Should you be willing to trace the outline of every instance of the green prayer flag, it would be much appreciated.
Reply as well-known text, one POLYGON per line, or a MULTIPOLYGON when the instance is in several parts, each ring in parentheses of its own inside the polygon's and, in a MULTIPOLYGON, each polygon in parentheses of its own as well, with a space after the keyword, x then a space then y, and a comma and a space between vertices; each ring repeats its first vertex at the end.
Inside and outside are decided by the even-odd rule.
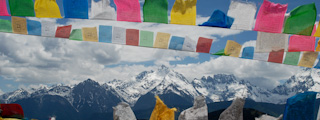
POLYGON ((145 2, 143 8, 143 14, 144 22, 148 22, 163 23, 168 23, 168 1, 166 0, 145 0, 145 2))
POLYGON ((34 9, 34 4, 32 0, 9 0, 10 11, 12 16, 35 16, 34 9))
POLYGON ((140 31, 140 46, 147 47, 153 47, 153 45, 154 33, 149 31, 140 31))
POLYGON ((226 55, 224 51, 224 49, 223 49, 211 55, 225 56, 229 56, 230 55, 226 55))
POLYGON ((70 35, 69 39, 72 40, 83 41, 82 32, 82 30, 80 29, 73 29, 70 35))
POLYGON ((300 56, 300 52, 287 52, 286 55, 285 59, 283 63, 283 64, 292 65, 298 65, 299 60, 300 56))
POLYGON ((304 5, 303 5, 296 8, 290 12, 290 15, 285 22, 284 33, 292 34, 303 35, 311 36, 314 26, 316 20, 317 14, 315 3, 310 4, 304 5))
POLYGON ((0 32, 5 32, 12 33, 12 26, 11 21, 7 20, 0 19, 0 32))

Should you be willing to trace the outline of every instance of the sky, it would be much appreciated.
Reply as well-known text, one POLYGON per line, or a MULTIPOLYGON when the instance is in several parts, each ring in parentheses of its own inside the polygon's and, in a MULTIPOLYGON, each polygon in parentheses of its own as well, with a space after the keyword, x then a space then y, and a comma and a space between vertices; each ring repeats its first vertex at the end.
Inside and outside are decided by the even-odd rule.
MULTIPOLYGON (((202 53, 180 51, 149 48, 131 46, 102 43, 72 41, 66 39, 50 38, 35 36, 0 33, 0 94, 22 88, 38 87, 59 84, 73 85, 89 78, 94 79, 100 83, 104 83, 114 79, 125 80, 134 80, 134 77, 143 71, 156 69, 161 65, 165 65, 174 70, 184 75, 187 79, 191 81, 195 78, 200 78, 203 76, 211 76, 215 74, 234 74, 237 78, 246 80, 261 88, 271 89, 280 84, 302 69, 301 67, 270 63, 259 61, 228 57, 220 57, 202 53)), ((123 22, 103 20, 60 19, 45 19, 57 23, 57 26, 73 24, 73 29, 84 27, 91 27, 101 25, 107 25, 144 30, 155 32, 164 32, 183 37, 188 36, 194 40, 200 37, 205 37, 213 39, 213 45, 210 52, 213 53, 224 48, 227 40, 234 40, 244 46, 253 46, 257 37, 257 32, 251 31, 235 30, 220 28, 205 27, 182 25, 159 24, 153 23, 141 23, 123 22)), ((207 20, 215 9, 221 10, 227 13, 230 2, 229 0, 198 0, 197 5, 197 24, 201 24, 207 20)), ((296 7, 300 5, 316 2, 316 0, 305 0, 301 1, 283 0, 270 0, 273 2, 283 3, 288 3, 288 12, 296 7)), ((247 0, 250 2, 254 2, 258 9, 264 0, 247 0)), ((56 0, 63 16, 62 0, 56 0)), ((168 0, 169 4, 169 15, 175 0, 168 0)), ((39 18, 28 17, 27 19, 34 20, 44 20, 39 18)), ((320 4, 316 4, 318 9, 318 13, 320 13, 320 4)), ((0 19, 10 19, 10 17, 0 17, 0 19)), ((112 0, 111 1, 111 6, 116 8, 112 0)), ((140 0, 141 7, 145 1, 140 0)), ((319 20, 320 14, 318 14, 317 22, 319 20)))

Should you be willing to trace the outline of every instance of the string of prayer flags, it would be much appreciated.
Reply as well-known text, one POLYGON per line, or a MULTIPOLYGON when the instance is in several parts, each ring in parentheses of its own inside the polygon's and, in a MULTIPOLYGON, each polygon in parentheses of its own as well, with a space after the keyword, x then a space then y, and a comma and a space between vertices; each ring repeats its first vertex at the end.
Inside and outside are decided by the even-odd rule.
POLYGON ((317 11, 316 8, 315 3, 313 3, 311 4, 303 5, 296 8, 290 12, 290 16, 287 19, 285 23, 284 31, 283 33, 293 34, 302 35, 311 36, 313 30, 317 15, 317 11))
POLYGON ((143 16, 144 22, 148 22, 163 23, 167 24, 168 22, 168 1, 166 0, 145 0, 143 8, 143 16))
POLYGON ((242 56, 241 58, 248 59, 253 59, 254 55, 254 47, 245 47, 244 49, 243 47, 242 56))
POLYGON ((113 116, 114 120, 137 120, 135 115, 131 108, 130 108, 129 104, 125 103, 126 102, 122 102, 120 103, 115 107, 113 107, 113 116))
POLYGON ((232 26, 234 19, 235 18, 232 18, 226 15, 222 11, 218 10, 215 10, 212 14, 208 21, 200 25, 201 26, 208 26, 215 27, 230 28, 232 26))
POLYGON ((294 66, 298 65, 299 60, 300 56, 300 52, 286 52, 286 54, 283 64, 292 65, 296 65, 294 66))
POLYGON ((314 35, 316 37, 320 37, 320 22, 319 22, 317 31, 316 32, 314 35))
POLYGON ((62 18, 60 12, 59 6, 57 5, 56 0, 36 0, 35 3, 34 8, 36 15, 36 17, 41 18, 62 18))
POLYGON ((224 51, 226 49, 221 49, 223 50, 220 50, 217 52, 211 55, 225 56, 229 56, 230 55, 226 55, 224 51))
POLYGON ((206 38, 202 37, 199 37, 197 45, 196 52, 207 53, 211 52, 210 51, 213 40, 213 39, 206 38))
POLYGON ((191 38, 187 36, 186 38, 185 36, 185 40, 182 48, 182 51, 186 51, 195 52, 196 50, 197 45, 196 47, 197 41, 192 40, 191 38))
POLYGON ((27 35, 28 33, 27 29, 27 25, 26 18, 17 17, 13 17, 11 18, 12 24, 12 29, 13 33, 19 34, 23 34, 27 35))
POLYGON ((84 42, 85 41, 98 42, 97 29, 96 27, 83 27, 82 30, 82 34, 84 42))
POLYGON ((42 21, 41 24, 42 22, 41 30, 42 36, 49 37, 55 37, 56 26, 54 25, 56 25, 55 22, 47 21, 42 21))
POLYGON ((257 9, 256 5, 253 3, 244 2, 236 0, 232 0, 230 5, 229 8, 227 15, 235 19, 231 27, 231 29, 237 29, 248 30, 252 30, 254 21, 255 20, 255 16, 257 9))
POLYGON ((139 0, 114 0, 115 5, 116 3, 117 9, 117 20, 120 21, 138 22, 141 22, 140 7, 139 0))
POLYGON ((241 50, 242 46, 238 43, 234 41, 230 40, 228 40, 226 46, 224 50, 225 54, 230 56, 233 57, 239 57, 241 50))
POLYGON ((208 120, 208 110, 205 98, 204 96, 199 96, 194 99, 194 103, 192 107, 185 110, 181 112, 178 119, 181 120, 208 120))
POLYGON ((56 32, 55 37, 62 38, 69 38, 70 37, 71 29, 72 29, 72 25, 69 25, 65 26, 58 26, 56 32))
POLYGON ((167 49, 168 48, 168 44, 170 39, 171 34, 167 33, 158 32, 156 36, 155 43, 154 44, 154 48, 158 48, 167 49))
POLYGON ((229 107, 220 114, 219 119, 220 120, 243 120, 243 109, 245 102, 245 100, 241 98, 236 98, 229 107))
POLYGON ((6 0, 0 0, 0 16, 10 16, 8 12, 7 7, 6 0))
POLYGON ((34 11, 34 4, 32 0, 8 0, 9 2, 10 11, 12 16, 29 16, 33 17, 35 16, 34 11))
POLYGON ((196 8, 197 0, 176 0, 171 11, 171 24, 176 24, 191 25, 195 25, 196 23, 196 8))
POLYGON ((157 96, 155 97, 156 99, 156 104, 151 115, 149 120, 174 120, 175 118, 174 112, 178 110, 175 108, 171 108, 171 109, 167 107, 161 99, 157 96))
POLYGON ((99 25, 99 42, 112 43, 112 26, 109 26, 99 25))
POLYGON ((91 14, 90 19, 101 19, 112 20, 116 20, 116 13, 114 8, 110 6, 110 0, 91 0, 91 14))
POLYGON ((182 37, 172 36, 170 41, 169 48, 169 49, 178 50, 182 50, 183 45, 184 43, 184 39, 186 39, 182 37))
POLYGON ((73 29, 70 35, 69 39, 71 40, 82 41, 83 39, 82 34, 82 30, 80 29, 73 29))
POLYGON ((318 52, 303 52, 303 54, 299 63, 298 66, 307 67, 312 68, 318 56, 318 52))
POLYGON ((27 20, 27 26, 28 34, 31 35, 41 36, 41 23, 38 21, 31 20, 27 20))
POLYGON ((112 43, 119 44, 126 44, 126 29, 121 27, 115 27, 113 28, 112 43))
POLYGON ((263 61, 268 61, 269 58, 269 54, 271 53, 259 53, 255 52, 254 54, 254 58, 252 59, 256 60, 263 61))
POLYGON ((314 120, 315 118, 315 104, 317 92, 306 92, 294 96, 287 99, 287 102, 284 113, 284 117, 283 120, 314 120))
POLYGON ((268 60, 268 62, 278 63, 282 64, 283 60, 284 52, 283 48, 282 50, 274 51, 270 52, 268 60))
POLYGON ((273 3, 267 0, 264 0, 263 4, 261 6, 256 18, 256 21, 254 30, 257 31, 267 32, 276 33, 282 33, 283 23, 285 18, 285 14, 287 10, 287 4, 284 5, 273 3))
POLYGON ((153 45, 154 33, 149 31, 140 31, 140 46, 147 47, 153 47, 153 45))
POLYGON ((127 29, 126 32, 126 45, 140 46, 139 45, 139 30, 135 29, 127 29))
POLYGON ((258 32, 257 40, 256 43, 256 47, 255 51, 258 52, 268 52, 275 51, 283 49, 287 50, 288 42, 289 35, 285 34, 272 33, 258 32))
POLYGON ((88 19, 88 0, 63 0, 63 6, 64 10, 65 18, 73 18, 88 19))
POLYGON ((6 20, 0 19, 0 32, 3 32, 12 33, 12 24, 10 20, 6 20))

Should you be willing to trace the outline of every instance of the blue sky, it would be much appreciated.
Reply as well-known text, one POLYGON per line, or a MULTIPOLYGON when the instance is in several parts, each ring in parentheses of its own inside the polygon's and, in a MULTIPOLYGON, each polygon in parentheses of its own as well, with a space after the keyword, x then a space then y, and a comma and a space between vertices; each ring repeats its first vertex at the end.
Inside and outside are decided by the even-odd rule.
MULTIPOLYGON (((227 57, 218 57, 207 54, 187 52, 182 52, 170 50, 163 50, 110 44, 68 41, 65 39, 58 39, 0 33, 1 42, 5 48, 0 49, 0 54, 5 54, 4 56, 0 56, 0 60, 5 61, 0 67, 4 67, 0 72, 0 91, 8 92, 20 88, 34 87, 41 86, 63 83, 64 84, 74 84, 82 81, 88 78, 93 78, 101 83, 109 81, 113 79, 121 79, 123 80, 130 79, 141 71, 146 70, 156 69, 158 65, 164 64, 183 74, 189 79, 196 78, 206 75, 211 75, 219 73, 234 74, 241 79, 245 79, 262 87, 271 88, 279 84, 297 72, 300 67, 291 66, 227 57), (102 63, 95 59, 102 59, 107 61, 102 63), (256 78, 261 78, 265 81, 257 81, 256 78), (195 74, 192 69, 199 71, 195 74), (53 63, 48 66, 48 62, 53 63), (264 82, 269 84, 264 86, 264 82), (275 73, 277 70, 282 72, 275 73)), ((251 31, 232 30, 220 28, 213 28, 192 26, 172 25, 145 23, 133 23, 110 21, 102 21, 66 19, 58 20, 52 19, 61 25, 68 24, 87 26, 93 26, 103 24, 118 26, 129 28, 144 29, 155 32, 159 31, 172 33, 170 34, 180 36, 190 35, 195 38, 200 36, 212 38, 216 40, 213 44, 211 51, 213 53, 224 48, 227 40, 234 40, 239 43, 243 44, 251 40, 256 40, 257 32, 251 31)), ((214 10, 219 9, 226 13, 230 4, 230 0, 198 0, 197 6, 198 24, 205 21, 211 15, 214 10)), ((289 4, 288 12, 298 6, 319 1, 313 0, 276 0, 271 0, 272 2, 285 3, 289 4)), ((257 4, 257 9, 262 4, 263 0, 248 0, 257 4)), ((168 0, 169 4, 169 8, 168 12, 169 14, 175 0, 168 0)), ((62 0, 57 0, 57 1, 63 16, 62 0)), ((316 4, 318 9, 318 13, 320 13, 320 4, 316 4)), ((0 17, 0 19, 10 19, 10 17, 0 17)), ((113 1, 111 0, 111 6, 115 7, 113 1)), ((142 7, 144 1, 140 1, 142 7)), ((27 19, 40 20, 34 18, 27 19)))

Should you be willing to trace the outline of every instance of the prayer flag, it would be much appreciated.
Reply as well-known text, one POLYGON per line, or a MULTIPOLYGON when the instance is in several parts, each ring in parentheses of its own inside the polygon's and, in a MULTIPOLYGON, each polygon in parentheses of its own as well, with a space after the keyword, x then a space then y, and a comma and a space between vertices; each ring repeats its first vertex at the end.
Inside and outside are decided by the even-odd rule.
POLYGON ((41 30, 42 30, 41 34, 42 32, 42 36, 51 37, 55 37, 56 28, 55 24, 56 26, 55 22, 47 21, 43 21, 41 22, 42 24, 41 28, 42 26, 41 30))
POLYGON ((0 116, 4 118, 16 118, 20 119, 24 118, 24 113, 22 108, 21 105, 17 104, 0 104, 0 109, 1 107, 2 112, 0 112, 0 116))
POLYGON ((232 26, 234 19, 235 18, 232 18, 226 15, 222 11, 218 10, 215 10, 212 14, 208 21, 200 25, 201 26, 209 26, 214 27, 229 28, 232 26))
POLYGON ((167 24, 168 22, 168 1, 166 0, 145 0, 143 8, 143 14, 144 22, 148 22, 163 23, 167 24))
POLYGON ((288 39, 289 35, 285 34, 272 33, 258 32, 258 35, 256 45, 255 51, 258 52, 268 52, 275 51, 283 49, 287 50, 288 43, 288 39))
POLYGON ((318 44, 316 48, 316 51, 319 52, 320 52, 320 41, 319 39, 318 44))
POLYGON ((190 39, 192 38, 186 37, 185 36, 185 40, 183 45, 182 50, 185 51, 195 52, 196 50, 196 49, 197 45, 196 47, 197 41, 190 39))
POLYGON ((217 52, 211 55, 225 56, 229 56, 230 55, 226 55, 224 51, 224 49, 220 50, 217 52))
POLYGON ((0 19, 0 32, 5 32, 12 33, 12 24, 10 20, 6 20, 0 19))
POLYGON ((289 45, 288 50, 289 52, 293 52, 308 51, 314 51, 315 47, 315 43, 316 39, 317 38, 310 36, 294 35, 290 37, 289 45))
POLYGON ((139 45, 139 30, 135 29, 127 29, 126 32, 126 45, 140 46, 139 45))
POLYGON ((34 4, 32 0, 7 0, 9 1, 10 11, 12 16, 29 16, 33 17, 35 16, 34 11, 34 4))
POLYGON ((151 115, 151 116, 149 120, 174 120, 175 118, 174 112, 178 110, 175 108, 171 108, 170 110, 158 96, 156 96, 156 104, 151 115))
POLYGON ((28 34, 31 35, 41 36, 41 22, 32 20, 27 20, 27 26, 28 34))
POLYGON ((6 0, 0 0, 0 16, 10 16, 8 13, 7 7, 6 0))
POLYGON ((126 29, 124 28, 119 27, 115 27, 113 28, 112 43, 119 44, 126 44, 126 29))
POLYGON ((156 38, 154 45, 154 48, 158 48, 167 49, 168 47, 168 43, 170 39, 170 36, 172 36, 168 33, 166 33, 158 32, 156 38))
POLYGON ((314 36, 316 37, 320 37, 320 22, 319 22, 317 31, 316 32, 314 36))
POLYGON ((230 40, 228 40, 226 46, 224 50, 225 54, 233 57, 239 57, 241 50, 242 46, 238 43, 234 41, 230 40))
POLYGON ((254 47, 245 47, 244 49, 243 47, 242 56, 241 58, 248 59, 253 59, 254 55, 254 47))
POLYGON ((227 15, 235 19, 231 27, 231 29, 237 29, 248 30, 252 30, 254 21, 255 20, 255 16, 257 9, 256 5, 253 3, 244 2, 236 0, 232 0, 230 5, 229 8, 227 15))
POLYGON ((73 18, 88 19, 88 0, 63 0, 63 9, 64 7, 65 18, 73 18))
POLYGON ((176 24, 191 25, 195 25, 196 23, 196 8, 197 0, 176 0, 171 11, 171 24, 176 24))
POLYGON ((26 18, 17 17, 13 17, 11 18, 12 24, 12 29, 13 33, 19 34, 23 34, 27 35, 28 34, 27 29, 27 27, 26 18))
POLYGON ((212 39, 201 37, 200 36, 198 40, 196 52, 207 53, 211 52, 210 51, 213 39, 212 39))
POLYGON ((271 53, 259 53, 255 52, 254 54, 254 58, 252 59, 257 60, 264 61, 268 61, 269 55, 271 53))
POLYGON ((298 66, 307 67, 312 68, 315 62, 318 57, 318 52, 303 52, 303 54, 299 63, 298 66))
POLYGON ((139 0, 114 0, 115 5, 116 3, 117 9, 117 21, 122 21, 137 22, 141 22, 140 7, 139 0))
POLYGON ((285 60, 284 60, 283 64, 292 65, 296 65, 294 66, 298 65, 299 60, 300 56, 300 52, 286 52, 285 60))
POLYGON ((296 8, 290 12, 290 15, 287 19, 285 23, 284 32, 282 33, 295 34, 300 35, 304 35, 311 36, 313 31, 317 15, 317 11, 316 8, 315 3, 310 4, 304 5, 303 5, 296 8))
POLYGON ((283 23, 285 18, 285 14, 287 10, 287 4, 284 5, 273 3, 267 0, 264 0, 263 4, 262 4, 258 13, 257 16, 254 30, 257 31, 267 32, 276 33, 282 33, 283 23))
POLYGON ((91 0, 91 14, 90 18, 93 19, 101 19, 112 20, 116 20, 116 15, 115 10, 114 8, 110 6, 110 0, 91 0))
POLYGON ((73 29, 70 35, 69 39, 72 40, 82 41, 83 40, 82 35, 82 30, 80 29, 73 29))
POLYGON ((140 31, 140 46, 147 47, 153 47, 154 33, 149 31, 140 31))
POLYGON ((281 64, 283 60, 284 52, 283 48, 282 50, 274 51, 270 52, 268 62, 280 63, 281 64))
POLYGON ((170 39, 169 49, 180 50, 182 50, 183 45, 184 41, 185 38, 182 37, 172 36, 171 41, 170 39))
POLYGON ((98 42, 97 29, 96 27, 83 27, 82 30, 83 40, 85 41, 98 42))
POLYGON ((57 28, 56 32, 55 37, 62 38, 69 38, 70 37, 70 33, 72 28, 72 25, 67 25, 69 26, 61 26, 57 27, 57 28))
POLYGON ((35 0, 35 4, 34 7, 36 15, 36 17, 41 18, 62 18, 60 12, 59 6, 57 5, 56 0, 35 0))
POLYGON ((112 26, 109 26, 99 25, 99 42, 112 43, 112 26))

